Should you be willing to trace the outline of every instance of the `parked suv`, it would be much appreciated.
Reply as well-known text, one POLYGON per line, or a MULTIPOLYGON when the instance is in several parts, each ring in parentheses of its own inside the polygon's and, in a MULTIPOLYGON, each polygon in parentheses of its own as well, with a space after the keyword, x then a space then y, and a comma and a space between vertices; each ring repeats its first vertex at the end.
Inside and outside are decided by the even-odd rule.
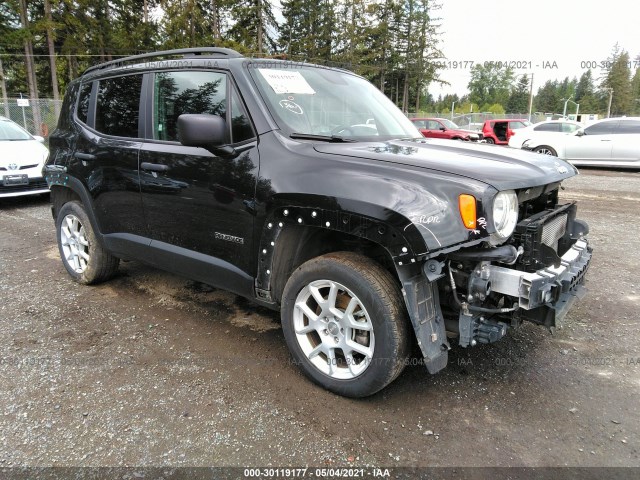
POLYGON ((73 280, 94 285, 115 275, 120 259, 137 260, 218 287, 281 311, 283 335, 295 361, 310 379, 341 395, 360 397, 379 391, 401 373, 416 343, 431 374, 446 367, 451 340, 464 347, 496 341, 526 320, 549 327, 557 325, 582 287, 591 256, 585 223, 576 219, 576 203, 558 203, 560 183, 578 172, 562 160, 517 150, 501 150, 465 142, 431 143, 422 138, 415 126, 378 90, 361 77, 342 70, 263 59, 250 59, 228 49, 202 48, 135 56, 92 67, 68 86, 57 130, 51 135, 51 156, 43 171, 51 188, 52 209, 62 263, 73 280))
POLYGON ((429 138, 436 138, 471 141, 478 141, 482 139, 482 133, 469 130, 462 129, 450 120, 441 118, 413 118, 411 120, 423 136, 429 138))
POLYGON ((493 120, 486 120, 483 125, 482 132, 485 141, 490 144, 507 145, 515 130, 527 127, 532 124, 528 120, 522 119, 497 119, 493 120))

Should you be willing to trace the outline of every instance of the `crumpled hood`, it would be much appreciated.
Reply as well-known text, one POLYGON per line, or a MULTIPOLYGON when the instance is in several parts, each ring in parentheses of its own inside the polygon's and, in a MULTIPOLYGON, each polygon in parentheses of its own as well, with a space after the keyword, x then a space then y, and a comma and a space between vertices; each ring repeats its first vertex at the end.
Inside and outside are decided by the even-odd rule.
POLYGON ((572 177, 578 173, 577 169, 568 163, 555 157, 533 153, 501 146, 447 140, 425 139, 397 140, 380 142, 336 143, 315 144, 314 148, 318 152, 394 163, 427 169, 473 179, 488 184, 499 190, 520 189, 557 182, 572 177))

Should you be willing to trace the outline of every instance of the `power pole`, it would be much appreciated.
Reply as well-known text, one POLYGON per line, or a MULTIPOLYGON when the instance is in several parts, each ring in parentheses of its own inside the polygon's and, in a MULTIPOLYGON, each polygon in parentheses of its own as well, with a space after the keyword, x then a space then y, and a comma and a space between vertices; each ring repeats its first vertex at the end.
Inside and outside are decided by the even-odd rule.
POLYGON ((607 114, 606 118, 609 118, 610 116, 612 101, 613 92, 613 88, 609 87, 609 88, 604 89, 609 91, 609 98, 608 105, 607 114))
POLYGON ((533 81, 534 75, 535 74, 531 73, 530 93, 529 99, 528 118, 529 122, 531 122, 532 114, 533 93, 533 81))

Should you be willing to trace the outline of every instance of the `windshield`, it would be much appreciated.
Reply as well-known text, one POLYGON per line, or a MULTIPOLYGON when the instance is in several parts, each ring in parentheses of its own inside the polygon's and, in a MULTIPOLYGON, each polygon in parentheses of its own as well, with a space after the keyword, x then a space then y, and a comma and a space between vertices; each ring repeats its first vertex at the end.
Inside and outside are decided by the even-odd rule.
POLYGON ((0 141, 30 140, 32 139, 31 135, 19 126, 13 122, 9 120, 0 120, 0 141))
POLYGON ((388 98, 367 81, 354 75, 317 66, 295 66, 285 63, 275 63, 264 64, 256 63, 251 69, 252 75, 264 100, 279 126, 288 135, 294 133, 329 137, 333 136, 355 140, 384 140, 396 138, 417 138, 422 136, 413 124, 388 98))

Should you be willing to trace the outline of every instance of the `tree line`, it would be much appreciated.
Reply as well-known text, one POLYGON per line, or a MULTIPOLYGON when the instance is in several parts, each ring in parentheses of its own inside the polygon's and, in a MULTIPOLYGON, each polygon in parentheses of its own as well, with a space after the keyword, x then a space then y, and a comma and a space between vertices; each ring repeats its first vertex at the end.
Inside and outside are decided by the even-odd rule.
MULTIPOLYGON (((549 80, 539 87, 533 98, 532 111, 546 113, 563 113, 565 102, 567 106, 566 114, 574 113, 579 103, 579 112, 603 115, 609 113, 613 116, 632 115, 640 115, 640 54, 631 60, 630 54, 616 44, 600 72, 595 75, 592 69, 585 70, 579 77, 567 78, 560 80, 549 80)), ((445 95, 436 99, 429 97, 425 103, 425 110, 434 113, 449 114, 453 104, 455 113, 488 112, 497 114, 512 113, 527 113, 529 109, 531 76, 527 75, 516 76, 513 70, 497 64, 476 65, 472 68, 467 95, 445 95)))
POLYGON ((14 97, 21 93, 35 99, 39 97, 60 98, 69 82, 88 67, 97 63, 135 54, 160 50, 204 46, 229 47, 251 56, 270 56, 347 68, 368 78, 405 111, 424 109, 426 87, 432 82, 439 81, 439 68, 435 60, 443 58, 438 46, 440 36, 437 15, 439 4, 434 0, 284 0, 277 4, 269 0, 6 0, 0 4, 0 71, 4 96, 14 97))

